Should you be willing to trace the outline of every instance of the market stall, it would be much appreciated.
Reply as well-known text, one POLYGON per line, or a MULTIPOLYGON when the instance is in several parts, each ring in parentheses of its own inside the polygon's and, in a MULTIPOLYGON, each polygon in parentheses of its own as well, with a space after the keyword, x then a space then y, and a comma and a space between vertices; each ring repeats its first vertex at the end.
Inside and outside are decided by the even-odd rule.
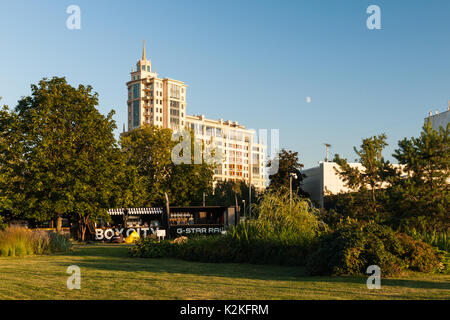
POLYGON ((118 234, 126 238, 135 231, 140 237, 144 238, 152 234, 159 236, 162 235, 169 237, 186 236, 197 234, 219 234, 225 232, 225 226, 234 225, 240 220, 234 207, 210 206, 197 206, 195 207, 170 207, 168 211, 164 208, 159 207, 141 208, 119 208, 107 210, 113 222, 107 226, 95 224, 93 238, 98 241, 110 241, 118 234))

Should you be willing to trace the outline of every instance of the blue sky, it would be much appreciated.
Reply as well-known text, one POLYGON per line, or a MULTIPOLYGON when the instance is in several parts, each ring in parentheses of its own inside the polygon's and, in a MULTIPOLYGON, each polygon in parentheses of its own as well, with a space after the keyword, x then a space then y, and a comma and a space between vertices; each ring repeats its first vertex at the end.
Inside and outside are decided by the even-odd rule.
POLYGON ((120 130, 126 121, 126 86, 131 68, 141 56, 143 38, 147 44, 147 56, 151 58, 153 67, 162 76, 185 81, 188 85, 188 114, 205 114, 208 118, 238 121, 250 129, 280 129, 280 146, 298 151, 305 167, 311 167, 325 157, 324 141, 332 145, 331 151, 354 161, 353 146, 359 146, 362 138, 385 132, 388 136, 390 145, 384 155, 389 159, 399 139, 418 135, 424 118, 431 109, 444 111, 450 96, 450 0, 406 1, 355 0, 265 1, 261 0, 221 1, 207 0, 111 1, 6 1, 0 0, 0 89, 1 103, 14 107, 20 97, 30 93, 30 85, 44 77, 65 76, 72 85, 91 84, 100 96, 99 110, 105 114, 113 108, 116 112, 115 119, 120 130), (366 26, 366 8, 372 4, 380 6, 382 30, 368 30, 366 26), (71 3, 81 7, 81 30, 66 29, 67 8, 71 3))

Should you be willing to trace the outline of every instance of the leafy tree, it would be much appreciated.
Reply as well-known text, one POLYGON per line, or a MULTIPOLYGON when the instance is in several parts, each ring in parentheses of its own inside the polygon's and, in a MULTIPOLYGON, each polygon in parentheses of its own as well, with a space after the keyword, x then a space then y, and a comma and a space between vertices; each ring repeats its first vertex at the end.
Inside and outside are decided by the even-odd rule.
POLYGON ((450 143, 449 137, 450 123, 445 128, 441 127, 438 131, 432 129, 430 121, 424 124, 420 137, 400 140, 398 144, 398 148, 393 155, 404 168, 404 176, 398 175, 390 194, 390 209, 394 214, 392 223, 399 227, 410 227, 425 231, 446 231, 450 226, 448 216, 450 209, 450 189, 449 185, 450 165, 450 143))
POLYGON ((144 125, 140 127, 122 134, 120 142, 121 148, 127 159, 127 165, 135 167, 141 183, 143 184, 145 190, 145 194, 140 195, 144 201, 143 202, 146 206, 161 205, 164 203, 164 193, 168 191, 168 180, 172 170, 171 151, 175 144, 171 139, 172 135, 172 130, 161 128, 154 126, 144 125))
POLYGON ((19 141, 18 123, 16 114, 10 111, 8 107, 4 106, 2 110, 0 110, 0 213, 3 217, 3 221, 7 221, 13 218, 14 202, 17 201, 22 201, 21 194, 16 192, 18 190, 24 185, 23 180, 19 177, 18 173, 22 171, 23 167, 23 162, 21 161, 22 151, 19 141))
MULTIPOLYGON (((242 180, 234 181, 228 180, 226 181, 217 181, 214 190, 214 192, 208 200, 208 205, 229 206, 234 206, 239 207, 244 199, 246 203, 246 210, 251 203, 249 203, 249 184, 242 180)), ((251 201, 253 205, 258 202, 259 196, 253 185, 251 191, 252 197, 251 201)))
MULTIPOLYGON (((179 141, 172 141, 172 130, 151 126, 145 125, 122 135, 121 140, 122 151, 127 155, 127 164, 135 167, 143 185, 145 192, 142 196, 145 204, 149 206, 156 205, 163 205, 165 200, 163 195, 167 192, 172 205, 199 205, 202 203, 203 193, 210 194, 212 190, 213 174, 214 176, 213 166, 202 161, 199 165, 193 162, 194 152, 191 152, 192 162, 184 164, 176 164, 172 162, 171 155, 173 149, 179 141)), ((194 138, 191 139, 191 147, 202 147, 197 144, 194 146, 194 138)))
POLYGON ((117 166, 120 160, 118 156, 119 152, 113 133, 116 127, 112 117, 115 112, 111 111, 105 118, 96 108, 98 104, 98 94, 92 92, 92 87, 80 85, 76 88, 69 85, 64 78, 55 77, 49 80, 43 78, 38 85, 31 85, 32 94, 21 99, 15 110, 17 117, 21 136, 20 144, 23 152, 22 159, 24 166, 19 175, 24 183, 17 192, 24 195, 24 201, 16 206, 27 217, 39 221, 57 218, 57 230, 61 230, 61 218, 65 216, 77 221, 79 225, 79 234, 83 240, 87 222, 101 216, 106 217, 106 210, 111 204, 117 166))
POLYGON ((377 212, 378 204, 377 202, 376 191, 382 188, 390 179, 395 172, 389 162, 385 160, 382 154, 383 149, 387 146, 386 140, 387 138, 385 134, 364 139, 363 140, 359 150, 354 146, 355 153, 359 156, 358 162, 362 165, 363 169, 349 165, 346 159, 341 158, 337 154, 333 160, 338 164, 339 168, 335 170, 343 180, 347 187, 363 194, 367 192, 369 196, 366 207, 370 208, 372 212, 377 212))
POLYGON ((121 160, 117 172, 115 185, 113 191, 116 206, 124 208, 131 207, 143 207, 147 205, 146 200, 148 197, 145 182, 146 181, 145 177, 140 175, 137 167, 129 162, 127 153, 122 150, 121 153, 121 160))
MULTIPOLYGON (((270 183, 268 188, 270 191, 275 190, 279 190, 283 188, 283 187, 289 190, 290 184, 290 175, 294 174, 297 176, 292 178, 292 192, 301 196, 310 196, 307 192, 303 191, 301 187, 301 183, 304 177, 306 176, 299 171, 305 166, 299 162, 298 152, 293 152, 290 150, 288 151, 283 149, 278 153, 276 161, 278 161, 278 170, 275 174, 269 175, 270 183)), ((268 166, 270 167, 274 164, 273 160, 268 161, 268 166)))
MULTIPOLYGON (((214 170, 216 164, 207 162, 205 154, 206 150, 206 146, 204 141, 199 141, 195 138, 195 134, 193 130, 189 130, 190 137, 191 155, 190 163, 173 164, 172 173, 169 180, 171 199, 171 203, 175 205, 185 206, 188 205, 202 205, 203 201, 203 195, 208 196, 212 193, 214 170), (201 156, 196 160, 196 154, 201 156)), ((214 155, 215 150, 213 150, 211 155, 214 155)), ((179 142, 183 139, 180 138, 178 142, 179 142)), ((182 155, 184 150, 179 154, 182 155)))
POLYGON ((203 193, 209 196, 212 192, 214 172, 210 165, 204 164, 179 164, 173 166, 171 176, 169 180, 169 186, 171 198, 171 204, 180 206, 195 205, 202 205, 203 201, 203 193))

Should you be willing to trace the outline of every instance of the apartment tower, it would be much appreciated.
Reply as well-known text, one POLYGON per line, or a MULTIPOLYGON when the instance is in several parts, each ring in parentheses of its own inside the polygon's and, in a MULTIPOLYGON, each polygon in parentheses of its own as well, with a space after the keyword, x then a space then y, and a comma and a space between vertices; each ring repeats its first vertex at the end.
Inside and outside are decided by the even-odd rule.
POLYGON ((207 119, 202 115, 191 116, 186 114, 186 96, 187 86, 184 82, 167 78, 159 78, 157 73, 152 68, 151 61, 146 59, 145 41, 141 60, 136 61, 136 69, 132 68, 130 81, 126 83, 128 90, 127 106, 128 110, 128 131, 146 124, 169 128, 176 132, 185 128, 190 129, 194 132, 196 139, 206 145, 220 150, 222 154, 222 160, 215 170, 214 180, 219 181, 234 180, 232 181, 242 180, 254 186, 257 190, 262 191, 265 187, 265 168, 266 142, 256 136, 254 131, 248 129, 234 121, 213 120, 207 119))

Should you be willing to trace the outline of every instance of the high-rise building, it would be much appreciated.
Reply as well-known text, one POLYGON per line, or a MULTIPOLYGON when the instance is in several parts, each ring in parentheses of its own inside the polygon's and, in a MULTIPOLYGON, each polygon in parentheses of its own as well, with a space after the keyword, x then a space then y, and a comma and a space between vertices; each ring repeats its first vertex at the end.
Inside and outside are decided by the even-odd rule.
POLYGON ((187 86, 184 82, 167 78, 159 78, 157 73, 152 68, 151 60, 147 60, 144 41, 142 59, 137 61, 136 68, 131 70, 131 79, 127 82, 128 94, 127 104, 128 110, 128 131, 146 124, 169 128, 176 132, 186 128, 193 131, 197 140, 202 141, 203 145, 208 145, 220 150, 222 155, 221 163, 216 166, 214 178, 215 181, 242 180, 261 191, 265 188, 265 165, 266 145, 261 137, 257 138, 254 131, 248 129, 236 122, 206 119, 203 115, 193 116, 186 114, 186 94, 187 86))
POLYGON ((145 42, 144 45, 142 59, 137 61, 136 70, 133 68, 131 72, 131 79, 127 82, 128 92, 128 98, 127 102, 128 108, 128 130, 139 127, 143 124, 157 125, 166 128, 177 130, 185 127, 186 97, 186 92, 187 86, 184 82, 166 78, 159 78, 157 73, 152 68, 151 61, 146 59, 145 42))

